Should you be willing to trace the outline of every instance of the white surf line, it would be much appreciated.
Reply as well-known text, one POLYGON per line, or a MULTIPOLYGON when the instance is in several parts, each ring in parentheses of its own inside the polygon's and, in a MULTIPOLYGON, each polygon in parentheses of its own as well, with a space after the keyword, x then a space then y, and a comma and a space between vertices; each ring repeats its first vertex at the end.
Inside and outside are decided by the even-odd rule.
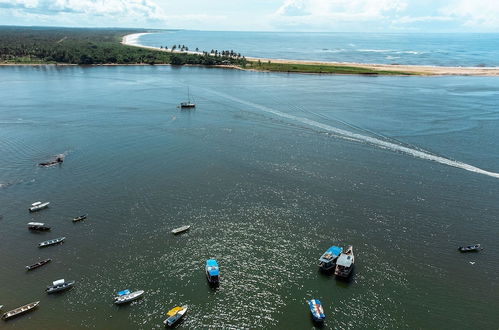
POLYGON ((445 165, 488 176, 496 178, 499 178, 499 173, 488 171, 463 162, 452 160, 444 157, 433 155, 429 153, 382 140, 375 138, 352 132, 321 123, 305 118, 292 115, 270 108, 248 101, 233 97, 225 94, 210 90, 210 92, 230 100, 271 113, 278 116, 295 121, 298 121, 304 124, 337 134, 341 138, 352 139, 369 143, 376 146, 394 151, 398 151, 421 159, 430 160, 445 165))

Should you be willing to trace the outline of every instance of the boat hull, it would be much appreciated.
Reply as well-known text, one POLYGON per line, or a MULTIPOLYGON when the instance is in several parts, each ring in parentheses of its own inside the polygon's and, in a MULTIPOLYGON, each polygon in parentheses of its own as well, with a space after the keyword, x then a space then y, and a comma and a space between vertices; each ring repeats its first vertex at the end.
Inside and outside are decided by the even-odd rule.
POLYGON ((39 248, 41 248, 50 246, 64 243, 65 237, 62 238, 60 238, 46 241, 39 243, 39 248))
POLYGON ((37 301, 17 308, 13 310, 7 312, 2 315, 2 319, 7 320, 14 318, 34 310, 39 304, 41 302, 37 301))
POLYGON ((70 281, 72 282, 65 282, 64 284, 55 286, 48 286, 46 290, 47 294, 50 294, 64 291, 69 289, 73 287, 75 283, 75 281, 70 281))
POLYGON ((129 294, 122 296, 115 297, 115 304, 120 305, 124 304, 129 303, 140 298, 141 298, 145 291, 141 290, 139 291, 133 292, 129 294))
POLYGON ((45 259, 47 260, 43 260, 37 263, 32 265, 26 266, 27 271, 29 271, 40 267, 50 262, 52 260, 50 259, 45 259))

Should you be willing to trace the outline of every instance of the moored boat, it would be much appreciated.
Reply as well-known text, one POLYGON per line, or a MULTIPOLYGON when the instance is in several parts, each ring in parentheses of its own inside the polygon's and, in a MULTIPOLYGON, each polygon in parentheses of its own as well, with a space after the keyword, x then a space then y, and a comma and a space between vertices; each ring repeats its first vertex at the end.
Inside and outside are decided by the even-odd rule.
POLYGON ((46 290, 45 291, 49 294, 66 290, 72 287, 75 283, 75 281, 66 281, 63 279, 59 279, 61 280, 54 281, 52 285, 47 286, 46 290))
POLYGON ((190 229, 191 226, 190 225, 186 225, 178 228, 176 228, 171 231, 172 234, 176 235, 186 231, 190 229))
POLYGON ((316 299, 307 300, 311 314, 311 315, 314 321, 319 322, 320 322, 324 321, 325 317, 325 315, 320 300, 316 299))
POLYGON ((462 246, 457 249, 461 252, 469 252, 480 251, 482 249, 480 244, 476 244, 474 245, 466 246, 462 246))
POLYGON ((51 228, 47 226, 46 227, 44 223, 36 222, 29 222, 27 225, 30 230, 45 231, 49 231, 51 228))
POLYGON ((63 163, 64 161, 64 157, 66 157, 62 154, 61 154, 54 156, 53 160, 46 162, 42 162, 38 164, 40 166, 49 167, 54 165, 63 163))
POLYGON ((117 304, 124 304, 130 302, 139 298, 143 295, 145 291, 143 290, 136 291, 131 293, 128 289, 126 290, 121 291, 117 292, 118 296, 114 298, 114 303, 117 304))
POLYGON ((212 284, 218 284, 220 279, 219 271, 219 267, 217 261, 214 259, 210 259, 206 261, 206 265, 205 269, 208 282, 212 284))
POLYGON ((50 262, 51 261, 50 257, 49 259, 42 260, 32 265, 26 266, 27 271, 35 269, 44 265, 50 262))
POLYGON ((181 307, 178 307, 180 306, 175 307, 169 311, 167 313, 168 318, 164 321, 165 326, 172 326, 176 323, 186 314, 188 307, 189 306, 185 305, 181 307))
POLYGON ((50 203, 50 202, 43 202, 38 201, 38 202, 33 203, 29 209, 30 212, 33 212, 38 211, 42 209, 47 208, 50 203))
POLYGON ((352 247, 351 245, 347 247, 346 252, 342 253, 338 258, 336 262, 335 275, 341 277, 346 278, 350 276, 352 269, 353 271, 354 264, 353 245, 352 247))
POLYGON ((195 103, 191 101, 189 89, 188 87, 188 101, 186 102, 181 102, 180 104, 180 108, 185 109, 191 109, 196 107, 196 105, 195 103))
POLYGON ((327 271, 332 269, 335 267, 337 258, 341 254, 343 249, 340 247, 336 246, 332 246, 327 250, 326 250, 324 254, 319 258, 319 262, 318 266, 319 266, 321 270, 327 271))
POLYGON ((13 310, 7 312, 3 314, 2 319, 6 320, 20 315, 25 313, 31 311, 39 305, 40 301, 37 301, 17 308, 13 310))
POLYGON ((78 222, 86 219, 87 218, 87 214, 85 214, 80 216, 79 216, 73 219, 72 221, 74 222, 78 222))
POLYGON ((63 243, 66 237, 59 237, 61 238, 57 238, 49 240, 39 243, 39 247, 46 247, 52 245, 63 243))

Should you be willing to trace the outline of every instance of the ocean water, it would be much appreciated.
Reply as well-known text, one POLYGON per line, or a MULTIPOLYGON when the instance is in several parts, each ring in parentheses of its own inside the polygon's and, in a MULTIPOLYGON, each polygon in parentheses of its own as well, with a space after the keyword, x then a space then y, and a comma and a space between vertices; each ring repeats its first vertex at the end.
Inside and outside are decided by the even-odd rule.
POLYGON ((166 310, 187 303, 191 309, 177 329, 314 329, 305 299, 320 298, 327 316, 323 329, 429 328, 434 329, 496 329, 499 322, 499 241, 499 179, 494 175, 499 172, 499 80, 492 77, 379 77, 263 73, 196 67, 144 66, 116 67, 0 67, 0 256, 0 302, 5 311, 40 299, 39 310, 9 322, 0 321, 1 329, 161 329, 166 310), (350 281, 340 281, 317 271, 317 258, 331 245, 354 245, 356 268, 350 281), (209 287, 204 276, 204 260, 217 257, 221 270, 221 284, 216 290, 209 287), (116 290, 146 290, 144 297, 128 306, 116 307, 112 302, 116 290), (45 295, 44 287, 59 278, 77 281, 73 289, 58 295, 45 295), (59 153, 67 154, 64 164, 43 169, 35 165, 59 153), (53 227, 51 232, 34 233, 25 228, 28 221, 42 221, 53 227), (187 86, 198 105, 194 111, 182 111, 176 106, 186 99, 187 86), (37 242, 66 235, 65 244, 38 250, 37 242), (460 254, 456 247, 480 242, 486 249, 478 253, 460 254), (30 215, 26 207, 38 200, 51 202, 50 208, 30 215), (42 268, 26 273, 23 267, 48 256, 54 260, 42 268), (170 235, 170 229, 191 223, 191 231, 179 236, 170 235), (85 212, 89 219, 73 224, 70 219, 85 212))
POLYGON ((499 66, 499 34, 460 34, 396 33, 385 34, 375 33, 317 33, 241 32, 224 32, 177 30, 171 30, 158 33, 148 34, 140 37, 139 42, 144 45, 159 47, 164 46, 171 48, 174 44, 186 45, 192 50, 198 49, 210 52, 212 49, 223 50, 233 50, 249 57, 258 57, 274 59, 289 59, 346 62, 423 65, 440 66, 499 66))

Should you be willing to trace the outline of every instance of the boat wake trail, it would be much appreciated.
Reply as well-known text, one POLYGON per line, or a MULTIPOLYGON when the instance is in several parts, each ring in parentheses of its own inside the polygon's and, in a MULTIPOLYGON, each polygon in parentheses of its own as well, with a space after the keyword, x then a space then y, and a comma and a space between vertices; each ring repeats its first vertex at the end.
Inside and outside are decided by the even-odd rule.
POLYGON ((418 158, 433 161, 445 165, 488 176, 496 178, 499 178, 499 173, 488 171, 460 161, 453 160, 426 152, 391 142, 341 129, 306 118, 300 117, 282 112, 274 109, 241 99, 215 91, 210 91, 213 93, 232 101, 258 109, 286 119, 300 122, 309 126, 318 128, 336 135, 340 138, 368 143, 378 147, 404 153, 418 158))

